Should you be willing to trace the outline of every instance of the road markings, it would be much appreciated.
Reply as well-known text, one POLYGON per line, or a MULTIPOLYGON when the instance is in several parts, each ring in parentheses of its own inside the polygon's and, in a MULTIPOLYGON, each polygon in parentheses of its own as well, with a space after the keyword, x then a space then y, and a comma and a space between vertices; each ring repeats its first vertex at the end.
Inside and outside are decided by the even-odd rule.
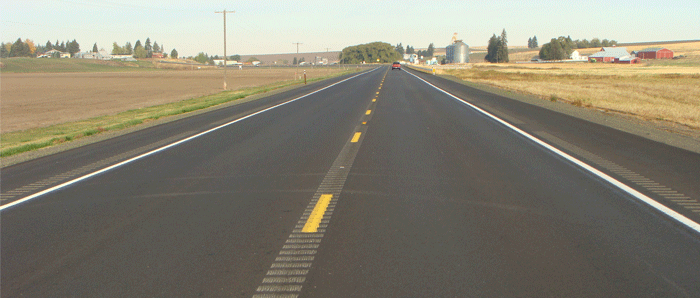
POLYGON ((373 101, 371 102, 376 102, 376 98, 375 98, 371 100, 373 101))
POLYGON ((370 115, 371 114, 371 110, 367 110, 365 115, 370 115))
POLYGON ((314 233, 318 232, 318 228, 321 221, 327 209, 331 199, 334 196, 331 194, 323 194, 318 200, 305 225, 302 230, 303 233, 314 233))
POLYGON ((344 146, 319 186, 279 253, 270 267, 253 297, 262 298, 298 297, 314 259, 334 211, 341 192, 361 144, 360 137, 362 133, 367 131, 366 120, 372 117, 366 114, 361 121, 363 125, 358 125, 353 136, 344 146))
POLYGON ((351 140, 351 143, 355 143, 359 141, 361 134, 361 132, 356 132, 351 140))
MULTIPOLYGON (((629 186, 574 157, 541 140, 484 110, 442 89, 419 77, 407 71, 410 75, 450 97, 480 113, 487 117, 492 119, 535 143, 554 153, 585 170, 595 175, 627 193, 657 210, 663 213, 696 232, 700 234, 700 224, 692 220, 636 190, 629 186)), ((627 174, 631 177, 644 177, 637 174, 629 175, 632 171, 620 167, 619 172, 627 174)), ((625 175, 620 175, 626 178, 625 175)))
MULTIPOLYGON (((8 208, 25 202, 49 193, 63 188, 90 178, 100 174, 114 169, 149 156, 166 150, 215 131, 266 112, 290 103, 294 102, 353 79, 376 71, 379 67, 373 69, 356 75, 303 95, 295 98, 236 119, 202 132, 147 152, 93 172, 84 175, 55 186, 11 202, 0 206, 0 212, 8 208)), ((76 172, 78 175, 82 173, 76 172)))

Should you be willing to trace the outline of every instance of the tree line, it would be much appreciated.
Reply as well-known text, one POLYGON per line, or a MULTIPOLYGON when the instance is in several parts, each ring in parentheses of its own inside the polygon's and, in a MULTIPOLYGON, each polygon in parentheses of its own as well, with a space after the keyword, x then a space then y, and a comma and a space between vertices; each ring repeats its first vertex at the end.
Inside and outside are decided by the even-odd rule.
MULTIPOLYGON (((130 42, 126 42, 124 46, 120 46, 114 41, 111 55, 133 55, 134 58, 152 58, 154 53, 163 53, 164 57, 167 57, 167 53, 165 50, 164 46, 160 45, 155 41, 152 43, 148 37, 143 45, 140 40, 137 40, 133 46, 130 42)), ((171 52, 171 57, 177 58, 177 51, 173 49, 171 52)))
POLYGON ((27 38, 24 42, 20 37, 13 43, 0 43, 0 57, 4 58, 11 57, 35 57, 39 54, 42 54, 54 49, 61 52, 67 52, 71 54, 71 57, 80 51, 80 45, 75 39, 71 41, 59 42, 57 39, 56 43, 52 43, 49 41, 44 45, 37 45, 31 40, 27 38))
POLYGON ((402 43, 400 43, 396 45, 395 50, 399 53, 402 58, 404 54, 415 54, 420 57, 421 56, 422 56, 426 58, 431 58, 434 56, 434 52, 435 48, 433 43, 430 43, 427 49, 425 50, 420 50, 416 51, 414 47, 407 45, 404 50, 402 43))
POLYGON ((580 48, 587 48, 608 47, 617 45, 617 41, 613 40, 603 39, 602 41, 597 38, 593 38, 591 41, 585 40, 572 40, 570 36, 565 37, 561 35, 560 37, 551 39, 549 43, 543 45, 539 53, 540 59, 547 60, 561 60, 568 59, 573 51, 580 48))

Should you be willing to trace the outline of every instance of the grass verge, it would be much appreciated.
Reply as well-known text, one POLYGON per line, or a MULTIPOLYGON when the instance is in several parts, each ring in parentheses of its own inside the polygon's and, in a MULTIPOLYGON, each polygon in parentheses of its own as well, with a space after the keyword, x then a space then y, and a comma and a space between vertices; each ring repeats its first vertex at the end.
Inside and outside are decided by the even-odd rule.
MULTIPOLYGON (((195 98, 172 103, 127 111, 112 115, 97 117, 79 121, 20 131, 9 132, 1 134, 0 157, 6 157, 75 140, 81 138, 99 134, 104 132, 124 129, 162 118, 186 113, 211 107, 244 98, 252 95, 269 92, 273 90, 300 84, 304 82, 296 80, 278 82, 258 87, 245 88, 233 91, 226 91, 212 95, 195 98)), ((356 72, 357 68, 317 78, 310 79, 309 83, 356 72)))

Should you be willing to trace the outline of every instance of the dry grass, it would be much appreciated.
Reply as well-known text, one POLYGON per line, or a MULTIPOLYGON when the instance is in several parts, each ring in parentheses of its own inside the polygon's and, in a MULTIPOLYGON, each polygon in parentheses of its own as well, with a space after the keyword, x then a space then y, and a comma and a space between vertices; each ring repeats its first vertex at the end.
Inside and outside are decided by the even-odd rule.
POLYGON ((664 120, 684 125, 696 129, 700 129, 700 58, 694 66, 669 66, 578 63, 574 64, 505 64, 497 65, 481 63, 473 64, 471 68, 454 70, 444 69, 437 72, 455 76, 464 80, 535 95, 547 100, 560 100, 579 106, 603 109, 637 116, 647 120, 664 120))

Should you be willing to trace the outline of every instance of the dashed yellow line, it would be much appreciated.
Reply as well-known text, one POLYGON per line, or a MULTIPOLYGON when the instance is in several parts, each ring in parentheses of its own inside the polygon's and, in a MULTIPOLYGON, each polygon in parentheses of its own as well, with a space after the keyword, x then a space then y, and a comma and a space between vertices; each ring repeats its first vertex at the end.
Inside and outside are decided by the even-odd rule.
POLYGON ((371 110, 367 110, 366 113, 366 115, 370 115, 371 114, 371 110))
POLYGON ((376 98, 375 97, 372 101, 372 102, 376 102, 376 98))
POLYGON ((302 233, 317 233, 319 225, 333 196, 332 194, 323 194, 318 200, 307 221, 302 229, 302 233))
POLYGON ((351 140, 351 143, 354 143, 358 142, 361 135, 361 132, 356 132, 351 140))

